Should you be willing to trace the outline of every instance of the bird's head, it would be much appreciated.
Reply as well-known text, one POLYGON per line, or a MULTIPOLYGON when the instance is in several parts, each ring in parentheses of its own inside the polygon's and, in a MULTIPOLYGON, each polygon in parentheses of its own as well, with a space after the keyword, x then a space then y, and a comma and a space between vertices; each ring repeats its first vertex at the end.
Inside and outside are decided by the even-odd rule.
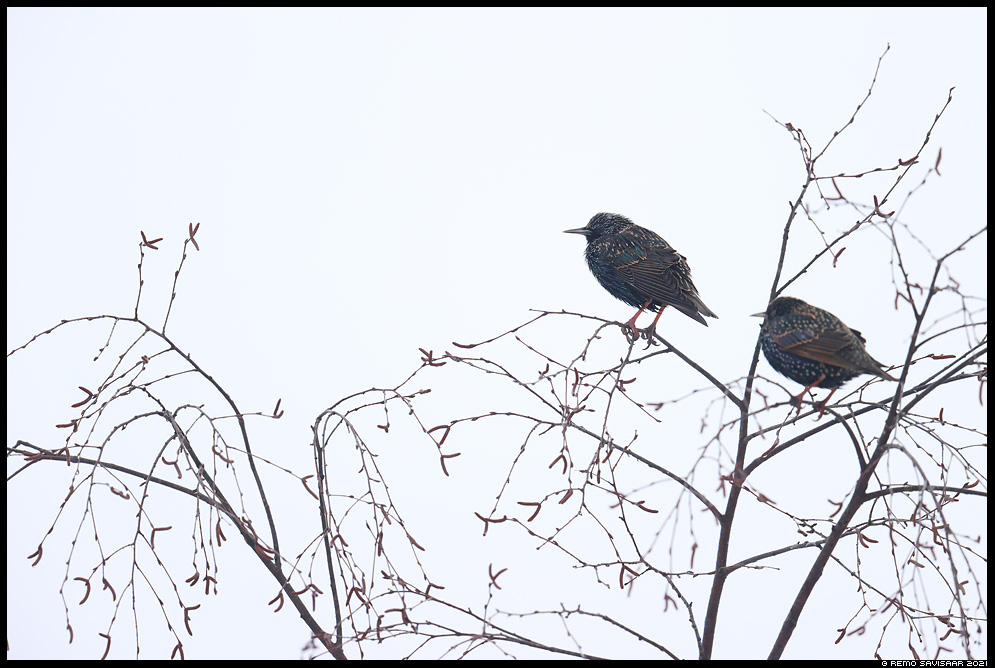
POLYGON ((796 311, 808 305, 804 301, 790 297, 779 297, 770 303, 766 311, 751 315, 754 317, 773 318, 780 317, 796 311))
POLYGON ((585 227, 581 228, 565 230, 565 233, 583 234, 590 241, 606 235, 617 234, 634 223, 628 218, 619 214, 602 212, 595 215, 588 223, 585 227))

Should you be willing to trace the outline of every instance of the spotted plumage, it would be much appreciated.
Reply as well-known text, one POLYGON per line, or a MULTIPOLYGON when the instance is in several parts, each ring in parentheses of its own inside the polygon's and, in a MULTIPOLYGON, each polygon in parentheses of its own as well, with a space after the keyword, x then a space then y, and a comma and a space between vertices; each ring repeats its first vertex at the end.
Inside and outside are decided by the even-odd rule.
POLYGON ((587 240, 585 255, 589 268, 601 285, 613 296, 640 310, 625 324, 638 336, 634 322, 644 310, 658 313, 646 335, 650 339, 663 309, 670 306, 702 324, 708 326, 704 317, 719 318, 702 301, 692 281, 690 269, 685 257, 678 253, 662 238, 654 232, 634 224, 628 217, 612 213, 597 213, 584 228, 565 230, 565 232, 584 235, 587 240))
MULTIPOLYGON (((835 390, 849 380, 863 374, 873 374, 887 380, 896 380, 884 371, 881 364, 870 356, 865 349, 866 342, 859 331, 849 328, 833 314, 795 298, 781 296, 772 302, 765 313, 754 314, 765 318, 761 328, 761 343, 764 354, 771 366, 782 375, 806 387, 792 402, 797 404, 813 386, 835 390)), ((832 396, 832 391, 823 404, 832 396)))

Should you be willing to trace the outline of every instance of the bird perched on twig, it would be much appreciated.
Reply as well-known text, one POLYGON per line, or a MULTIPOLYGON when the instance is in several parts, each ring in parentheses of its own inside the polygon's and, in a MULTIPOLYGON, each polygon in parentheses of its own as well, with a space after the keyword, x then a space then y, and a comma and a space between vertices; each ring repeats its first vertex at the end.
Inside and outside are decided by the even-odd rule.
POLYGON ((645 333, 647 339, 651 340, 657 323, 665 307, 670 306, 706 326, 704 317, 719 318, 702 301, 692 281, 690 269, 685 257, 674 250, 666 241, 653 231, 636 225, 627 217, 612 213, 598 213, 582 228, 567 230, 563 232, 584 235, 587 240, 585 255, 589 268, 601 285, 614 297, 638 309, 637 313, 625 324, 637 340, 640 334, 635 325, 636 319, 645 310, 658 313, 645 333))
POLYGON ((761 344, 765 357, 774 369, 791 380, 807 387, 790 402, 800 408, 802 398, 814 387, 833 389, 820 406, 820 417, 834 392, 846 382, 862 374, 873 374, 886 380, 897 380, 883 370, 883 365, 868 354, 865 348, 866 341, 859 331, 850 328, 832 314, 793 297, 779 297, 770 304, 765 313, 753 314, 764 319, 761 329, 761 344))

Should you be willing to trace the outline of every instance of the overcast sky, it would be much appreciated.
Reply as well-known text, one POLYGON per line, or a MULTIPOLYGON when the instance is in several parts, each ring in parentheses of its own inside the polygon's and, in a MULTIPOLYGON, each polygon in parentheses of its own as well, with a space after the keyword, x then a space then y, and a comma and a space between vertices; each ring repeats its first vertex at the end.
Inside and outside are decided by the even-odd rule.
MULTIPOLYGON (((188 223, 200 223, 200 250, 187 259, 170 323, 171 335, 249 410, 267 411, 283 397, 282 439, 295 443, 306 465, 311 422, 322 409, 356 390, 397 384, 418 365, 419 351, 490 338, 529 319, 531 309, 578 311, 624 322, 633 310, 604 293, 583 264, 583 239, 561 231, 582 226, 599 210, 621 213, 658 232, 689 259, 702 299, 721 317, 706 329, 675 312, 663 315, 660 332, 724 381, 746 374, 758 323, 747 316, 765 308, 789 201, 795 200, 805 177, 797 145, 774 119, 800 127, 818 148, 850 119, 889 44, 871 100, 821 165, 822 173, 865 170, 913 157, 953 86, 953 99, 905 189, 915 186, 943 148, 941 171, 907 214, 924 244, 945 252, 987 221, 987 9, 877 10, 584 9, 580 10, 93 10, 7 9, 7 351, 64 318, 134 310, 140 232, 165 239, 145 260, 147 314, 162 313, 188 223)), ((58 563, 48 578, 26 564, 56 506, 30 518, 15 548, 11 527, 21 519, 8 487, 8 658, 92 657, 92 644, 63 645, 58 563), (44 599, 55 607, 25 611, 24 599, 44 599)), ((878 239, 835 272, 824 262, 789 291, 831 310, 862 331, 875 358, 899 364, 905 332, 894 326, 890 269, 872 261, 878 239)), ((8 440, 58 441, 51 413, 39 416, 14 396, 33 386, 65 414, 87 379, 83 371, 54 385, 67 349, 89 360, 107 332, 78 341, 67 334, 8 363, 8 440)), ((264 647, 215 648, 216 656, 295 657, 307 634, 292 621, 264 647)), ((797 270, 821 244, 814 226, 798 223, 798 247, 787 265, 797 270)), ((962 274, 974 294, 986 294, 987 240, 962 274)), ((847 194, 868 203, 882 182, 868 178, 851 184, 847 194)), ((832 238, 860 217, 853 211, 825 222, 832 238)), ((590 328, 573 320, 564 336, 587 337, 590 328)))

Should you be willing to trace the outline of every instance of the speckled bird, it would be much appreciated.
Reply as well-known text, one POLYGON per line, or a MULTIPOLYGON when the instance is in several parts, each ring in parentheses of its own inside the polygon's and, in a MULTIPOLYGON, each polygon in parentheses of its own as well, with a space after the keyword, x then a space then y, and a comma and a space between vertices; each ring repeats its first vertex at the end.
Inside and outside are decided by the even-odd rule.
POLYGON ((707 327, 705 317, 718 318, 702 301, 692 281, 690 269, 686 259, 655 232, 634 224, 628 217, 612 213, 598 213, 582 228, 567 230, 563 232, 584 235, 587 240, 585 255, 589 268, 601 285, 613 296, 639 310, 626 324, 637 339, 640 333, 635 326, 638 316, 645 310, 658 313, 646 333, 647 339, 651 339, 657 323, 665 308, 670 306, 707 327))
POLYGON ((793 297, 779 297, 772 302, 765 313, 753 314, 765 318, 761 328, 761 343, 764 354, 771 366, 782 375, 806 387, 798 396, 792 398, 792 404, 800 407, 802 398, 815 386, 832 390, 821 406, 823 410, 834 392, 846 382, 862 374, 873 374, 886 380, 897 380, 883 370, 883 365, 871 357, 865 349, 866 341, 859 331, 850 328, 832 314, 793 297))

